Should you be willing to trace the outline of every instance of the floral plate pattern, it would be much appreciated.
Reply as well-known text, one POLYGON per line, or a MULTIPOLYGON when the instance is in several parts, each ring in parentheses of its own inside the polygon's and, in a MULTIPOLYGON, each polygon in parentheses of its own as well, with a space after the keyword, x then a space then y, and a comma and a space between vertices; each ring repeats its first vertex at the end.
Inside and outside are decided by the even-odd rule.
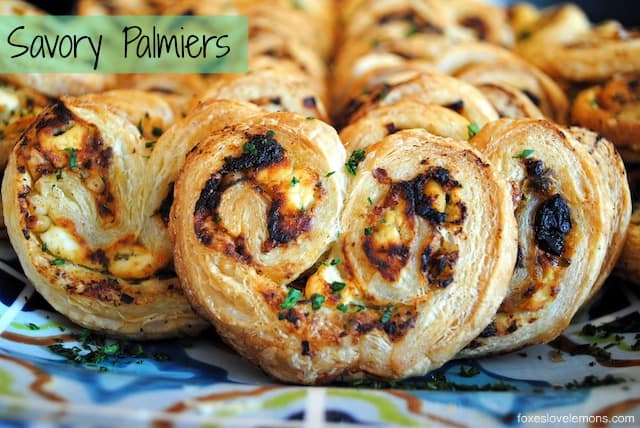
POLYGON ((589 307, 584 309, 565 333, 551 344, 532 347, 511 354, 476 360, 454 360, 430 375, 397 383, 372 382, 311 388, 278 384, 235 354, 211 330, 196 339, 142 343, 114 342, 82 330, 54 311, 28 284, 7 241, 0 241, 0 423, 9 426, 142 426, 156 427, 227 426, 296 427, 335 426, 441 426, 446 427, 533 426, 542 421, 553 423, 573 422, 572 426, 606 426, 605 421, 616 422, 615 426, 631 426, 640 421, 640 292, 632 286, 611 281, 589 307))

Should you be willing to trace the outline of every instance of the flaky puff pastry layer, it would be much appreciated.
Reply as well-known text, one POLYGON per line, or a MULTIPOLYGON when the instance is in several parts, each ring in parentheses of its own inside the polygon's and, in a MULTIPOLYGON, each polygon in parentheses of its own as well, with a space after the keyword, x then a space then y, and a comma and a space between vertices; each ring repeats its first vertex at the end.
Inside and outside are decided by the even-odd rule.
POLYGON ((622 159, 612 143, 601 135, 584 128, 572 127, 568 129, 576 140, 584 146, 595 161, 599 172, 600 181, 605 184, 605 192, 610 195, 613 206, 613 217, 609 236, 608 251, 598 278, 589 294, 592 296, 599 290, 614 268, 622 252, 629 227, 632 210, 631 196, 626 169, 622 159))
POLYGON ((156 169, 149 162, 155 140, 175 119, 170 106, 159 97, 141 92, 130 91, 76 98, 64 98, 44 110, 25 132, 11 154, 2 189, 3 202, 8 233, 25 273, 41 295, 57 310, 82 326, 115 335, 140 339, 160 338, 198 332, 206 325, 192 310, 182 293, 179 282, 171 270, 172 248, 165 231, 168 207, 150 209, 147 201, 155 189, 146 182, 156 169), (118 105, 127 106, 127 110, 118 109, 118 105))
POLYGON ((517 29, 519 40, 515 47, 516 52, 554 77, 572 81, 589 82, 607 79, 618 73, 635 72, 640 71, 640 34, 635 31, 627 31, 620 23, 611 21, 592 27, 585 13, 575 5, 569 4, 541 11, 537 17, 530 10, 522 14, 530 15, 521 21, 521 28, 517 29))
POLYGON ((399 73, 388 76, 386 81, 369 90, 350 99, 340 118, 345 124, 352 123, 370 111, 382 107, 394 104, 402 100, 411 100, 425 104, 439 105, 453 108, 457 112, 479 126, 491 121, 498 119, 498 114, 490 103, 478 89, 463 81, 435 72, 426 72, 417 73, 412 71, 407 73, 399 73))
POLYGON ((572 109, 572 123, 591 129, 604 135, 613 142, 625 161, 632 163, 640 162, 640 102, 638 98, 640 94, 640 79, 638 74, 618 75, 604 83, 581 91, 574 101, 572 109))
POLYGON ((511 184, 518 226, 519 256, 507 295, 491 324, 462 352, 461 356, 476 356, 507 351, 552 340, 566 328, 574 314, 589 295, 599 276, 608 251, 614 212, 612 197, 596 161, 589 153, 587 145, 577 142, 569 132, 547 121, 527 119, 503 119, 487 125, 472 139, 471 144, 481 150, 511 184))
POLYGON ((170 228, 175 244, 175 265, 190 300, 196 309, 214 324, 219 333, 242 354, 279 379, 304 383, 314 382, 323 371, 332 370, 332 361, 322 359, 323 370, 313 369, 309 359, 301 354, 305 346, 298 335, 303 316, 293 308, 301 296, 287 287, 318 261, 340 232, 339 216, 342 210, 346 184, 344 166, 346 155, 335 130, 322 122, 292 113, 270 113, 252 117, 213 133, 189 154, 175 186, 170 228))
POLYGON ((340 133, 340 137, 346 149, 350 153, 356 150, 363 150, 380 141, 387 136, 406 129, 423 129, 437 136, 448 137, 461 141, 467 140, 469 136, 469 129, 470 121, 453 110, 449 108, 436 105, 427 105, 410 100, 402 100, 397 103, 372 110, 350 125, 344 128, 340 133))
POLYGON ((487 325, 505 295, 517 252, 516 229, 511 200, 506 183, 481 155, 465 142, 435 136, 423 130, 413 129, 398 132, 369 147, 363 162, 358 165, 342 217, 343 233, 332 249, 328 266, 321 267, 306 283, 305 295, 312 300, 314 294, 327 296, 326 310, 310 322, 324 316, 333 322, 325 336, 333 338, 327 343, 320 330, 311 337, 312 360, 330 355, 334 362, 333 373, 351 379, 366 375, 392 379, 424 374, 449 360, 487 325))
POLYGON ((280 111, 298 113, 305 116, 316 118, 327 121, 327 114, 323 102, 323 94, 319 94, 308 82, 308 77, 301 73, 285 73, 278 66, 272 68, 257 69, 248 74, 238 74, 218 75, 211 80, 207 89, 198 100, 203 101, 209 99, 233 99, 250 102, 271 112, 280 111))

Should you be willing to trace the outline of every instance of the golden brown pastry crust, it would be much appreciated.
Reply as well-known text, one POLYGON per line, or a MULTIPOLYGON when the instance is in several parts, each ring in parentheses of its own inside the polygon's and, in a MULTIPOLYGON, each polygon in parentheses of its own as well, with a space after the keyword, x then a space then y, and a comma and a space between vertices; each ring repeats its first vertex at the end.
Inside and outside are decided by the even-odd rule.
POLYGON ((640 102, 638 98, 640 94, 640 81, 637 75, 622 75, 615 77, 603 84, 586 89, 579 93, 574 102, 572 109, 572 122, 576 124, 593 130, 602 134, 613 142, 625 161, 634 163, 640 161, 640 102))
POLYGON ((507 61, 485 62, 468 65, 455 73, 456 77, 474 84, 507 84, 516 88, 526 95, 546 117, 562 124, 566 123, 569 110, 569 100, 561 87, 548 76, 536 68, 522 61, 507 61))
POLYGON ((531 100, 524 93, 514 86, 507 84, 482 83, 475 85, 480 91, 491 103, 498 113, 500 117, 515 118, 530 118, 541 119, 545 117, 542 113, 531 100))
POLYGON ((369 93, 360 95, 351 99, 343 111, 341 119, 348 123, 353 123, 369 111, 388 105, 392 105, 401 100, 408 99, 422 103, 446 106, 455 106, 457 112, 479 126, 498 118, 498 114, 488 100, 473 86, 457 79, 435 72, 424 72, 416 74, 412 72, 405 76, 390 76, 388 82, 380 84, 369 93))
POLYGON ((295 112, 308 117, 314 117, 326 121, 327 115, 321 95, 314 91, 307 82, 307 78, 301 74, 284 74, 277 68, 272 69, 260 69, 247 74, 235 74, 219 75, 212 79, 205 93, 200 97, 200 101, 211 99, 234 99, 253 103, 269 111, 295 112))
POLYGON ((509 293, 488 328, 462 352, 461 356, 475 356, 507 351, 552 340, 566 327, 577 310, 589 295, 600 274, 608 249, 613 218, 613 204, 595 160, 589 153, 587 146, 577 142, 569 133, 551 122, 527 119, 503 119, 488 125, 471 141, 511 183, 519 234, 519 259, 512 277, 509 293))
POLYGON ((615 274, 623 278, 636 284, 640 284, 640 208, 636 206, 632 216, 621 256, 616 267, 615 274))
POLYGON ((410 100, 402 100, 397 103, 372 110, 345 128, 340 133, 340 137, 348 153, 358 150, 363 150, 380 141, 385 137, 405 129, 424 129, 432 134, 445 137, 449 137, 459 141, 463 141, 469 139, 469 129, 470 121, 452 109, 435 105, 427 105, 410 100))
POLYGON ((54 308, 82 326, 115 335, 141 339, 168 337, 186 333, 194 334, 204 327, 204 322, 194 314, 183 295, 177 278, 170 273, 171 247, 164 231, 163 210, 149 211, 146 201, 155 188, 145 186, 145 176, 154 172, 147 159, 153 150, 153 139, 174 120, 170 107, 160 98, 146 93, 129 92, 120 104, 130 106, 128 111, 119 110, 114 102, 119 94, 62 99, 44 110, 27 130, 11 154, 2 189, 4 212, 10 239, 27 276, 39 292, 54 308), (139 118, 139 130, 133 117, 139 118))
POLYGON ((576 140, 584 146, 595 161, 598 169, 600 181, 604 182, 605 191, 610 197, 613 207, 613 215, 607 248, 607 253, 598 278, 591 290, 590 296, 594 295, 600 288, 611 273, 622 252, 629 226, 632 208, 632 204, 627 175, 624 163, 612 144, 601 135, 586 129, 572 126, 569 130, 576 140))
MULTIPOLYGON (((301 383, 325 383, 337 378, 352 379, 368 374, 392 379, 422 374, 441 365, 485 326, 505 293, 516 255, 515 226, 510 197, 504 181, 468 144, 440 138, 421 130, 401 131, 370 147, 366 160, 358 166, 354 189, 338 222, 345 185, 342 146, 333 131, 321 123, 286 113, 275 113, 251 119, 212 135, 190 154, 178 180, 170 227, 176 243, 176 265, 193 305, 216 325, 217 330, 243 355, 280 380, 301 383), (322 184, 323 196, 303 213, 313 216, 312 228, 292 240, 273 247, 268 208, 261 200, 278 194, 263 186, 270 176, 287 195, 284 204, 297 199, 291 193, 292 169, 312 171, 310 183, 303 177, 296 185, 322 184), (384 280, 370 262, 359 263, 366 241, 384 239, 383 223, 368 224, 377 214, 388 216, 390 228, 394 212, 396 220, 409 222, 401 233, 411 235, 411 262, 399 274, 403 279, 384 280), (400 194, 412 182, 436 193, 434 209, 443 211, 430 221, 385 204, 385 199, 398 197, 398 204, 414 203, 400 194), (267 194, 233 190, 237 186, 252 187, 259 183, 267 194), (343 232, 328 258, 321 257, 339 232, 343 232), (273 162, 272 153, 280 153, 279 144, 288 160, 273 162), (247 219, 239 225, 229 219, 240 217, 247 219), (319 260, 325 262, 299 277, 319 260), (250 165, 250 169, 235 171, 241 165, 250 165), (387 184, 380 184, 373 176, 377 175, 387 184), (243 203, 234 203, 235 198, 243 198, 243 203), (450 197, 442 208, 446 192, 450 197), (426 253, 431 248, 433 261, 426 253), (315 156, 304 153, 314 149, 315 156)), ((277 227, 302 224, 288 220, 277 227)), ((420 204, 420 215, 428 216, 420 204)))

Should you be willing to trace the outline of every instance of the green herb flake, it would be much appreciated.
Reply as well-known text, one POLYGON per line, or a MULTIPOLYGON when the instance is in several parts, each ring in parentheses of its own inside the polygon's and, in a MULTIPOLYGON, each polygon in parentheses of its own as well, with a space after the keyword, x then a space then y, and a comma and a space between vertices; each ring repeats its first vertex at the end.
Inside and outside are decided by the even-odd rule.
POLYGON ((361 304, 357 304, 356 306, 355 304, 355 308, 356 312, 361 312, 367 308, 365 306, 361 304))
POLYGON ((274 138, 275 136, 275 131, 271 130, 268 130, 266 134, 267 137, 270 138, 274 138))
POLYGON ((372 234, 374 230, 374 227, 366 227, 365 226, 364 231, 365 236, 368 236, 372 234))
POLYGON ((335 171, 330 171, 324 176, 327 178, 333 175, 334 173, 335 175, 335 171))
POLYGON ((152 135, 155 137, 160 137, 163 133, 163 132, 162 128, 158 127, 153 127, 152 130, 152 135))
POLYGON ((337 281, 333 281, 330 285, 330 290, 334 293, 338 292, 342 290, 346 287, 346 283, 337 281))
POLYGON ((69 152, 69 167, 73 169, 77 167, 77 153, 76 149, 72 148, 66 148, 64 149, 68 154, 69 152))
POLYGON ((163 352, 157 352, 152 355, 153 359, 157 361, 162 362, 170 361, 170 359, 171 359, 169 355, 163 352))
POLYGON ((342 303, 339 303, 336 307, 336 309, 344 313, 346 313, 348 310, 348 306, 342 303))
POLYGON ((530 156, 534 153, 534 150, 532 149, 525 149, 519 154, 515 156, 514 157, 514 158, 519 159, 524 159, 530 156))
POLYGON ((369 205, 373 205, 373 201, 371 197, 367 197, 367 202, 368 200, 369 205))
POLYGON ((300 183, 300 180, 296 177, 295 176, 291 179, 290 184, 291 188, 292 187, 296 186, 296 184, 300 183))
POLYGON ((406 31, 405 36, 407 38, 419 33, 420 30, 418 26, 414 25, 413 25, 406 31))
POLYGON ((284 300, 280 306, 283 309, 288 309, 293 308, 300 299, 303 293, 299 290, 294 288, 290 288, 287 295, 284 300))
POLYGON ((480 132, 480 128, 478 124, 474 123, 471 123, 468 127, 467 126, 468 130, 469 139, 471 139, 480 132))
POLYGON ((461 364, 459 374, 462 377, 468 378, 473 377, 479 374, 480 372, 479 368, 475 366, 471 366, 467 367, 461 364))
POLYGON ((103 350, 104 354, 109 355, 113 355, 117 353, 120 349, 120 345, 117 343, 111 343, 113 344, 105 345, 103 348, 103 350))
POLYGON ((62 169, 58 169, 56 172, 56 178, 57 180, 61 180, 62 178, 62 169))
POLYGON ((310 299, 312 308, 315 311, 319 310, 326 299, 324 295, 318 294, 313 294, 310 299))
POLYGON ((56 258, 51 263, 51 264, 56 266, 60 266, 66 263, 64 259, 56 258))
POLYGON ((33 323, 29 323, 28 326, 30 330, 40 330, 40 327, 37 325, 33 323))
POLYGON ((48 247, 47 246, 46 242, 45 244, 44 242, 41 246, 41 250, 42 252, 46 252, 48 247))
POLYGON ((254 143, 248 142, 246 142, 243 146, 243 152, 253 154, 251 155, 255 155, 259 152, 258 151, 254 143))
POLYGON ((345 165, 346 170, 352 175, 355 176, 357 172, 358 165, 365 159, 366 155, 364 150, 359 149, 352 152, 348 161, 345 165))
POLYGON ((330 264, 331 266, 335 266, 340 264, 342 262, 341 258, 333 258, 335 259, 331 259, 330 264))
POLYGON ((386 307, 382 316, 380 320, 383 324, 388 322, 391 318, 393 311, 393 307, 390 305, 386 307))
POLYGON ((307 115, 306 120, 315 120, 316 118, 312 116, 308 116, 307 115))
POLYGON ((145 147, 151 149, 149 148, 153 148, 156 143, 156 141, 150 141, 146 143, 145 142, 145 147))

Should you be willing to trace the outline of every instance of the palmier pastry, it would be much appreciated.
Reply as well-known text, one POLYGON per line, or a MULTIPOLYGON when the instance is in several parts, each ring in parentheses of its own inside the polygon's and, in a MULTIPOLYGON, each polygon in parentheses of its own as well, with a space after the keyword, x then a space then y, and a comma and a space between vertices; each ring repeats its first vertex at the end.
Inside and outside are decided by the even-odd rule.
POLYGON ((598 168, 600 180, 604 181, 606 190, 613 204, 613 217, 609 236, 608 251, 599 276, 591 291, 591 295, 595 294, 610 275, 622 251, 630 220, 632 208, 632 204, 627 175, 624 163, 612 144, 602 136, 584 128, 570 127, 570 132, 588 151, 595 161, 598 168))
POLYGON ((190 154, 177 182, 170 226, 176 243, 175 264, 192 302, 240 353, 280 380, 307 384, 328 382, 339 376, 350 379, 367 374, 393 379, 424 373, 444 363, 487 324, 505 294, 516 256, 515 220, 506 184, 469 144, 439 138, 421 130, 402 131, 371 147, 366 160, 357 167, 356 183, 342 214, 342 228, 338 222, 345 183, 344 153, 336 136, 323 124, 284 113, 275 113, 223 130, 201 144, 190 154), (323 263, 315 264, 342 230, 339 240, 323 263))
POLYGON ((444 0, 448 13, 451 14, 454 22, 463 27, 470 29, 477 39, 479 40, 506 46, 512 46, 514 41, 513 33, 507 19, 506 11, 502 8, 489 4, 473 0, 444 0))
POLYGON ((401 100, 408 99, 427 104, 434 104, 449 107, 479 126, 498 118, 498 114, 487 99, 473 86, 457 79, 441 74, 433 72, 423 72, 419 74, 409 73, 406 79, 402 78, 399 82, 391 75, 389 80, 394 83, 381 83, 369 93, 362 94, 351 99, 344 110, 341 119, 348 123, 352 123, 371 110, 388 105, 393 105, 401 100))
POLYGON ((600 274, 608 250, 613 214, 613 202, 596 163, 584 145, 576 141, 569 132, 547 121, 526 119, 517 120, 503 119, 487 125, 471 141, 511 183, 519 234, 519 255, 508 293, 494 319, 478 337, 462 352, 462 356, 475 356, 507 351, 552 340, 564 330, 577 310, 589 295, 600 274))
POLYGON ((325 108, 321 100, 321 96, 310 89, 305 76, 293 74, 282 74, 278 68, 256 70, 248 74, 232 74, 216 76, 210 83, 207 90, 200 99, 202 101, 208 99, 235 99, 250 102, 270 111, 276 111, 295 112, 305 116, 318 118, 327 121, 327 116, 325 108))
POLYGON ((531 100, 521 91, 517 88, 508 84, 483 83, 475 85, 480 91, 491 103, 498 113, 500 117, 517 118, 532 118, 541 119, 545 117, 542 113, 531 100))
POLYGON ((610 139, 627 162, 640 162, 640 100, 640 81, 637 75, 622 75, 615 77, 604 84, 589 88, 579 93, 574 102, 572 109, 572 120, 575 124, 595 130, 610 139))
POLYGON ((562 124, 566 123, 569 110, 569 102, 562 88, 543 72, 523 61, 510 61, 503 61, 475 63, 467 66, 455 73, 456 77, 476 85, 480 84, 507 84, 516 88, 530 99, 541 112, 548 118, 562 124))
MULTIPOLYGON (((4 85, 0 83, 0 175, 4 170, 11 150, 22 133, 33 121, 35 117, 44 106, 48 104, 48 98, 38 93, 27 88, 19 88, 9 85, 4 85)), ((2 205, 0 202, 0 236, 5 236, 4 223, 4 219, 2 213, 2 205)))
POLYGON ((22 136, 11 154, 3 183, 2 194, 8 233, 26 275, 43 297, 57 310, 82 326, 116 335, 142 339, 165 337, 198 332, 205 324, 194 313, 182 293, 179 282, 170 269, 172 248, 165 232, 162 210, 150 209, 146 202, 157 187, 163 189, 162 183, 153 183, 155 168, 148 162, 155 140, 174 118, 170 106, 160 97, 141 92, 126 92, 120 105, 130 105, 128 112, 119 110, 113 102, 118 95, 65 98, 44 109, 22 136))
POLYGON ((419 128, 424 129, 432 134, 464 141, 469 138, 469 120, 449 108, 436 105, 427 105, 409 100, 402 100, 398 103, 372 110, 350 125, 343 129, 340 133, 340 137, 349 154, 357 150, 364 150, 381 140, 388 135, 393 134, 401 130, 419 128))
POLYGON ((640 206, 636 206, 632 215, 622 253, 616 268, 616 274, 636 284, 640 284, 640 206))

